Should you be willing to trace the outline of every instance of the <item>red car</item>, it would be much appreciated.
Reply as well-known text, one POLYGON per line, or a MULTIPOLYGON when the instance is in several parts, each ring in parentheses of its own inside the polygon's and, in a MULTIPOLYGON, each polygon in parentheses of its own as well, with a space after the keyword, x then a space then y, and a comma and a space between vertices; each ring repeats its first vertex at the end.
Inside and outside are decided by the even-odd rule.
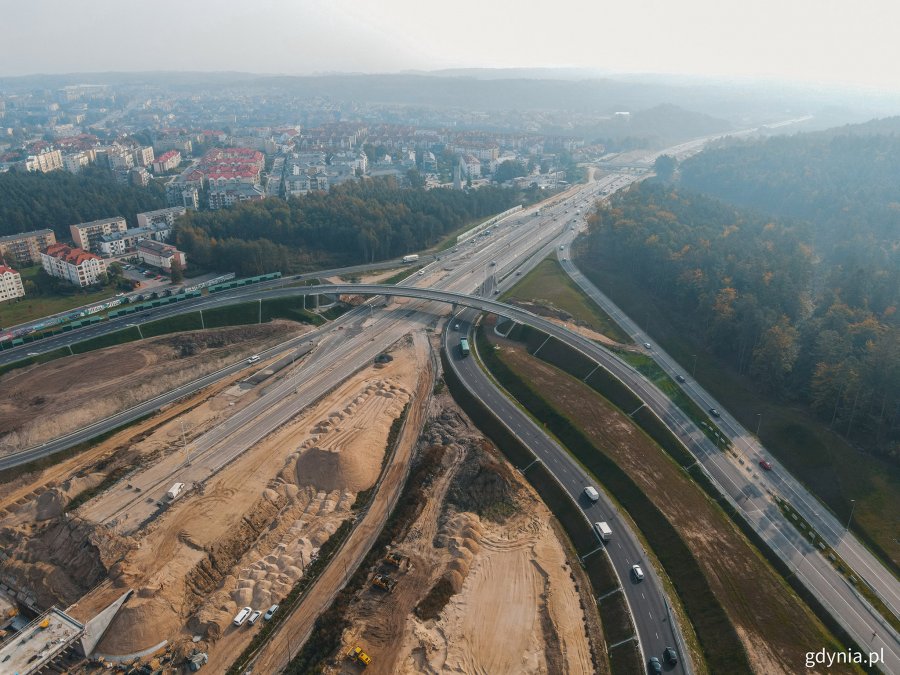
POLYGON ((763 459, 762 458, 759 462, 759 466, 763 468, 763 469, 767 471, 771 471, 773 467, 772 466, 767 460, 763 459))

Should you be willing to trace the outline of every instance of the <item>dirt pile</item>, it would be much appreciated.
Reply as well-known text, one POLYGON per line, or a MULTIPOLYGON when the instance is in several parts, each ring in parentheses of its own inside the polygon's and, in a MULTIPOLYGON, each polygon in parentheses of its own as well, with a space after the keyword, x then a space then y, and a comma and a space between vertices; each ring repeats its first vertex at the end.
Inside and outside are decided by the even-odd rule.
POLYGON ((470 447, 466 460, 460 468, 449 488, 447 497, 449 504, 461 511, 471 511, 479 516, 495 522, 503 522, 515 512, 515 506, 519 491, 512 475, 512 469, 493 454, 488 452, 488 445, 484 440, 470 447))
MULTIPOLYGON (((431 469, 435 479, 427 482, 422 506, 414 511, 411 522, 394 526, 395 538, 389 548, 407 561, 397 568, 380 560, 369 573, 388 573, 397 583, 388 595, 371 587, 371 580, 354 598, 345 613, 351 624, 343 634, 344 648, 359 643, 374 659, 366 672, 412 674, 453 672, 586 673, 595 672, 580 596, 564 549, 550 524, 551 515, 524 481, 458 411, 447 395, 438 396, 430 419, 420 439, 420 452, 443 457, 431 469)), ((345 660, 334 671, 351 673, 345 660)))
MULTIPOLYGON (((72 603, 105 578, 111 566, 133 548, 135 542, 89 523, 64 517, 58 517, 30 527, 3 527, 0 531, 0 548, 4 552, 0 564, 0 575, 12 581, 15 587, 32 590, 40 606, 72 603)), ((56 503, 53 491, 47 491, 47 502, 56 503)))

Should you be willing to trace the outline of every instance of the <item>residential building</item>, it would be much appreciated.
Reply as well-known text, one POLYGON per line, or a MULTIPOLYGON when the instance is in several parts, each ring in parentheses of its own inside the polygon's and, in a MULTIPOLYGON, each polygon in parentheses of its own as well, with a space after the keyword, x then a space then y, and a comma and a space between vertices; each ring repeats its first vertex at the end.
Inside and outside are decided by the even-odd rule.
POLYGON ((133 185, 140 187, 146 187, 150 184, 152 177, 150 173, 142 166, 137 166, 128 171, 129 182, 133 185))
POLYGON ((82 169, 90 164, 90 157, 88 153, 82 152, 78 152, 74 154, 63 156, 63 165, 65 170, 75 174, 79 173, 82 169))
POLYGON ((195 185, 185 183, 177 179, 172 179, 166 186, 166 191, 167 203, 172 207, 182 206, 188 209, 199 209, 199 188, 195 185))
POLYGON ((152 162, 152 166, 154 173, 161 174, 175 169, 181 164, 182 158, 181 153, 177 150, 169 150, 161 155, 152 162))
POLYGON ((136 228, 128 229, 123 232, 115 232, 111 234, 100 236, 96 241, 97 249, 100 254, 105 257, 124 254, 128 251, 136 249, 138 244, 145 239, 164 242, 168 239, 171 233, 171 226, 164 221, 157 223, 152 223, 147 226, 136 228))
POLYGON ((209 209, 214 210, 229 207, 238 202, 262 200, 265 197, 263 189, 258 185, 254 185, 245 183, 237 183, 224 186, 211 186, 209 192, 209 209))
POLYGON ((78 247, 87 251, 95 251, 95 241, 101 236, 110 234, 114 232, 124 232, 127 228, 126 222, 123 216, 114 217, 70 226, 70 232, 72 239, 78 247))
POLYGON ((129 170, 135 165, 134 156, 130 149, 118 144, 113 145, 101 148, 96 151, 96 157, 99 164, 108 168, 114 171, 120 169, 129 170))
POLYGON ((20 265, 30 265, 40 262, 40 252, 55 244, 56 240, 53 230, 45 229, 34 231, 0 237, 0 258, 14 261, 20 265))
POLYGON ((23 284, 19 273, 10 267, 0 264, 0 301, 12 300, 20 297, 24 297, 25 293, 23 284))
POLYGON ((167 271, 171 270, 173 262, 177 260, 183 270, 186 266, 186 259, 185 254, 171 245, 148 239, 144 239, 137 244, 137 252, 138 256, 144 263, 167 271))
POLYGON ((58 243, 51 246, 46 251, 40 254, 43 268, 49 275, 66 280, 75 285, 82 287, 92 285, 100 281, 100 277, 106 270, 105 262, 98 256, 79 248, 73 248, 65 244, 58 243))
POLYGON ((165 223, 171 227, 177 218, 186 213, 186 208, 182 206, 173 207, 140 213, 137 214, 137 222, 139 227, 147 227, 153 224, 165 223))
POLYGON ((151 166, 155 158, 154 151, 152 146, 148 146, 146 147, 138 147, 133 150, 133 156, 135 165, 143 167, 147 167, 151 166))
POLYGON ((28 156, 25 162, 25 167, 27 171, 45 173, 63 168, 63 161, 61 152, 58 150, 47 150, 38 154, 28 156))

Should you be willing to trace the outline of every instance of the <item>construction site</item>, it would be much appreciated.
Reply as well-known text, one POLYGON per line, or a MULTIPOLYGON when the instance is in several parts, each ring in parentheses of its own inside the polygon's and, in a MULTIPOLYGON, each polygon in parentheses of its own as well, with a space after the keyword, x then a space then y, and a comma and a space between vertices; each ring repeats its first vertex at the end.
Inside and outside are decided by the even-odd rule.
POLYGON ((7 617, 0 652, 1 672, 36 672, 48 665, 75 673, 114 669, 123 672, 224 672, 234 664, 278 611, 283 624, 254 656, 255 672, 278 672, 303 645, 282 646, 290 635, 309 634, 317 617, 339 606, 349 626, 324 662, 335 673, 366 666, 374 672, 438 672, 450 668, 466 672, 596 672, 591 642, 599 644, 599 622, 591 608, 589 585, 569 559, 545 507, 440 389, 434 345, 422 331, 406 335, 365 367, 339 382, 328 381, 327 356, 341 346, 339 333, 272 362, 245 357, 310 330, 286 321, 266 325, 189 333, 104 349, 4 375, 0 383, 31 393, 4 401, 0 422, 6 448, 66 432, 90 417, 104 416, 235 359, 247 359, 246 369, 45 467, 9 473, 0 487, 0 593, 7 617), (434 480, 419 490, 422 506, 371 567, 367 562, 412 469, 436 459, 434 480), (321 547, 348 528, 351 534, 299 602, 288 608, 284 601, 316 565, 321 547), (354 574, 367 579, 349 603, 332 602, 354 574), (51 386, 57 377, 74 383, 65 393, 51 386), (44 430, 41 421, 62 418, 44 430))

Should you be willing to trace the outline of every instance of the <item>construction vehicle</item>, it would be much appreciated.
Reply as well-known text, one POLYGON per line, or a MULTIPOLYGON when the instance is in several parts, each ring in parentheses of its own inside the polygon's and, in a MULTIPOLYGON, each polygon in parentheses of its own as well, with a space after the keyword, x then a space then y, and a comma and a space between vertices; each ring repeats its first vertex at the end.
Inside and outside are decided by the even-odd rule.
POLYGON ((37 626, 41 629, 45 629, 49 626, 50 622, 50 618, 46 616, 37 626))
POLYGON ((396 581, 386 574, 379 574, 374 575, 372 584, 376 587, 387 592, 391 592, 396 583, 396 581))
POLYGON ((349 658, 363 664, 364 667, 370 664, 371 660, 368 654, 363 651, 361 647, 355 646, 348 654, 348 658, 349 658))
POLYGON ((384 562, 392 566, 399 568, 401 567, 406 558, 406 557, 398 552, 394 551, 387 554, 384 559, 384 562))

